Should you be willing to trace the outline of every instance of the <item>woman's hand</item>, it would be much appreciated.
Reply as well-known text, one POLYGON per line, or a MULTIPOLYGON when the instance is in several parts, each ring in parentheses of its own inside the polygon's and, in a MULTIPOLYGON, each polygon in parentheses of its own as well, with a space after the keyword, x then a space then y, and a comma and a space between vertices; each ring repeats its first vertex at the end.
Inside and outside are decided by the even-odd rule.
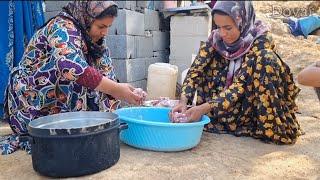
POLYGON ((187 108, 187 104, 183 101, 180 101, 179 104, 178 104, 172 108, 172 109, 169 114, 169 117, 172 122, 174 122, 175 118, 174 117, 175 114, 180 113, 182 114, 186 112, 187 108))
POLYGON ((129 104, 140 105, 143 99, 143 97, 134 93, 135 88, 128 84, 124 83, 118 83, 106 77, 103 77, 101 81, 95 90, 108 94, 112 96, 116 99, 127 101, 129 104))
POLYGON ((202 116, 203 115, 204 115, 210 112, 210 108, 211 109, 209 104, 208 103, 204 103, 204 104, 197 106, 195 106, 189 109, 185 112, 186 116, 187 116, 188 122, 196 122, 200 120, 202 116))
POLYGON ((143 89, 139 88, 135 88, 133 91, 134 94, 139 96, 140 98, 141 96, 141 102, 139 103, 140 105, 144 103, 142 102, 145 101, 147 96, 147 94, 144 90, 143 92, 143 89))
POLYGON ((298 73, 297 78, 299 84, 307 86, 316 87, 320 87, 320 63, 319 61, 310 65, 304 69, 300 72, 298 73))
POLYGON ((129 104, 140 105, 141 105, 142 102, 144 97, 139 95, 139 94, 134 93, 135 88, 132 86, 126 83, 118 83, 117 87, 117 91, 115 91, 112 95, 114 98, 127 101, 129 104))
POLYGON ((188 118, 188 122, 196 122, 200 120, 202 116, 202 115, 206 114, 202 106, 201 105, 199 106, 195 106, 187 110, 186 113, 185 113, 188 118))

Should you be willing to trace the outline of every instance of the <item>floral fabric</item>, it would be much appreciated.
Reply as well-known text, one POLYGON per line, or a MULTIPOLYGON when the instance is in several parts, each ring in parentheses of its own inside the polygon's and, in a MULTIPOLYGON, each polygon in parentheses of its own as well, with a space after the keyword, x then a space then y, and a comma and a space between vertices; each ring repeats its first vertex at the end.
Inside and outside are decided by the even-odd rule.
POLYGON ((205 130, 210 132, 221 133, 230 133, 239 136, 251 136, 267 142, 273 142, 277 144, 290 144, 295 143, 297 139, 302 133, 300 126, 295 115, 297 108, 295 100, 300 90, 294 83, 292 74, 289 68, 274 51, 274 45, 270 35, 266 34, 255 40, 252 47, 249 52, 245 55, 238 73, 234 76, 233 83, 226 89, 224 89, 228 70, 229 61, 222 57, 212 46, 210 42, 203 43, 200 48, 199 53, 191 67, 183 84, 182 90, 182 94, 186 96, 191 104, 195 92, 197 91, 197 104, 209 103, 211 107, 211 111, 208 115, 211 119, 211 123, 205 126, 205 130))

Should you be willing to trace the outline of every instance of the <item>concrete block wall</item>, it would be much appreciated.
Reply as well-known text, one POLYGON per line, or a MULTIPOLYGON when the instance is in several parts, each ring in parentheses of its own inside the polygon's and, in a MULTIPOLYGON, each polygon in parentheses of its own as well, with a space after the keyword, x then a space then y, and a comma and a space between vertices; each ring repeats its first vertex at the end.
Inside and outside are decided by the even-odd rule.
MULTIPOLYGON (((145 30, 147 30, 156 31, 160 29, 160 19, 159 12, 157 11, 146 9, 145 8, 144 22, 145 30)), ((145 1, 138 1, 141 2, 147 2, 145 1)))
POLYGON ((139 12, 144 12, 144 9, 147 8, 148 4, 148 1, 137 1, 136 4, 136 9, 135 10, 139 12))
POLYGON ((146 75, 145 73, 146 73, 145 63, 150 59, 146 58, 137 58, 135 59, 113 59, 113 63, 114 67, 116 70, 116 75, 120 82, 132 82, 144 79, 146 75))
POLYGON ((152 37, 144 36, 136 36, 135 39, 135 47, 137 55, 138 58, 149 57, 153 57, 153 50, 154 52, 153 45, 153 39, 152 37))
POLYGON ((169 47, 170 43, 170 34, 167 30, 167 32, 156 31, 152 31, 152 39, 153 47, 153 51, 156 52, 164 50, 168 47, 169 47))
MULTIPOLYGON (((144 27, 144 14, 134 11, 126 9, 119 9, 118 13, 118 17, 114 20, 113 24, 110 28, 108 33, 110 34, 108 35, 136 35, 143 36, 145 28, 144 27)), ((123 2, 127 2, 125 1, 120 1, 123 2)))
POLYGON ((122 35, 108 35, 105 41, 107 46, 110 50, 110 54, 111 58, 124 59, 128 59, 137 58, 137 57, 134 44, 135 44, 135 38, 134 36, 122 35))
POLYGON ((119 4, 119 11, 118 16, 109 30, 109 34, 106 38, 106 45, 109 47, 115 68, 116 75, 121 82, 125 82, 133 85, 133 86, 142 88, 146 90, 149 65, 158 62, 169 62, 169 51, 170 37, 169 32, 164 28, 160 28, 164 25, 161 13, 156 10, 147 9, 147 1, 135 1, 135 3, 125 1, 114 1, 119 4), (134 3, 135 8, 132 7, 134 3))
POLYGON ((45 3, 45 14, 44 12, 45 17, 45 21, 46 21, 58 14, 61 10, 63 6, 67 5, 70 1, 44 1, 45 3))
POLYGON ((164 59, 168 60, 167 62, 169 62, 169 55, 170 54, 169 49, 165 49, 167 50, 154 51, 153 53, 153 57, 164 59))
POLYGON ((193 36, 210 35, 211 31, 211 16, 175 16, 171 18, 171 34, 174 36, 193 36), (185 27, 188 25, 188 28, 185 27))
POLYGON ((212 18, 210 14, 207 16, 181 16, 177 15, 171 17, 170 26, 170 52, 169 63, 178 66, 178 82, 181 82, 181 74, 183 71, 191 66, 192 58, 192 54, 197 54, 200 46, 201 41, 206 41, 211 32, 211 28, 212 18))
POLYGON ((191 60, 192 54, 197 54, 200 46, 200 42, 202 41, 206 41, 208 38, 208 36, 207 35, 204 35, 200 36, 178 36, 172 37, 171 43, 170 45, 171 49, 170 60, 175 60, 179 59, 183 60, 184 59, 189 62, 191 60))
POLYGON ((139 58, 152 57, 154 56, 153 43, 153 39, 152 37, 144 36, 140 36, 120 35, 108 35, 106 38, 106 44, 108 48, 109 48, 111 52, 110 54, 111 58, 122 59, 128 59, 139 58))
POLYGON ((137 2, 135 1, 117 1, 117 4, 120 9, 122 9, 135 10, 136 8, 137 2))

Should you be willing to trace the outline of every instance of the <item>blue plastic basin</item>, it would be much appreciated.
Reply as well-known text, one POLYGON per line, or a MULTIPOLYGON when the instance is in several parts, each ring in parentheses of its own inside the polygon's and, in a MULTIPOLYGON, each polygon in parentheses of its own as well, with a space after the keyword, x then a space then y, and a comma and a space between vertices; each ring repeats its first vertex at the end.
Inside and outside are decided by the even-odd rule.
POLYGON ((121 131, 120 136, 121 141, 131 146, 138 148, 157 151, 180 151, 189 149, 195 147, 200 141, 203 130, 204 125, 210 122, 210 119, 206 116, 202 117, 201 121, 192 123, 172 123, 170 122, 168 114, 170 110, 169 108, 154 107, 135 107, 131 108, 124 108, 116 110, 115 113, 119 115, 120 121, 128 123, 128 129, 121 131))

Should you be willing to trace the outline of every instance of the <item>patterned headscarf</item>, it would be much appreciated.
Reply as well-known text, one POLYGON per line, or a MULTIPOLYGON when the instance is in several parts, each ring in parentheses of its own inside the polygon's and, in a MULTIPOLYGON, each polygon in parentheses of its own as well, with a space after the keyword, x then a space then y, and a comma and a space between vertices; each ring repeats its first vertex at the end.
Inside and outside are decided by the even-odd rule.
POLYGON ((94 61, 95 60, 103 56, 103 54, 106 50, 106 48, 103 43, 103 39, 102 39, 96 43, 92 41, 92 40, 88 33, 89 28, 97 16, 98 16, 105 10, 110 7, 114 5, 117 6, 117 4, 112 1, 92 1, 82 0, 80 1, 75 1, 68 3, 68 5, 64 7, 63 8, 62 12, 57 15, 62 16, 63 16, 68 18, 72 20, 76 26, 80 29, 82 33, 87 46, 88 46, 88 52, 91 57, 94 61))
POLYGON ((229 15, 233 19, 237 26, 240 32, 240 36, 237 41, 230 45, 224 43, 221 37, 218 29, 213 30, 208 40, 212 43, 212 47, 222 56, 230 61, 226 87, 231 85, 234 74, 240 67, 243 55, 247 53, 250 49, 255 39, 256 39, 268 31, 268 27, 261 22, 262 21, 255 20, 255 14, 252 3, 251 1, 217 1, 215 5, 212 10, 212 15, 217 11, 223 12, 229 15))
POLYGON ((117 5, 112 1, 90 1, 84 0, 85 1, 80 0, 82 1, 75 1, 71 2, 66 6, 63 9, 68 11, 73 18, 78 21, 81 26, 85 29, 87 30, 90 26, 96 17, 100 15, 103 11, 110 7, 114 5, 117 5))

